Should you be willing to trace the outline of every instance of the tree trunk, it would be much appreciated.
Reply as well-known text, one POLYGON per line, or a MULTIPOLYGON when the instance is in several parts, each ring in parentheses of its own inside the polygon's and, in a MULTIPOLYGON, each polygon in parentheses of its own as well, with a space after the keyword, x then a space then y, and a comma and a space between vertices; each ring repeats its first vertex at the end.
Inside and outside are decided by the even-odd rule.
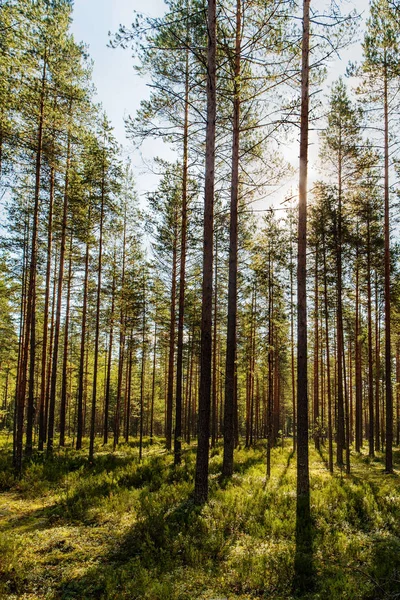
POLYGON ((166 411, 166 446, 169 451, 172 447, 172 426, 173 404, 174 378, 174 362, 175 340, 176 303, 176 293, 177 249, 177 232, 178 228, 177 223, 177 214, 175 213, 174 235, 173 248, 172 278, 171 285, 171 299, 170 322, 169 347, 168 372, 167 404, 166 411))
POLYGON ((43 323, 42 357, 41 364, 41 382, 39 408, 39 434, 38 447, 39 451, 43 451, 46 427, 45 416, 46 384, 47 379, 46 374, 46 369, 48 357, 48 322, 50 299, 51 275, 51 261, 53 233, 52 229, 53 221, 54 192, 55 174, 55 170, 52 165, 50 173, 49 208, 48 210, 47 239, 47 255, 46 272, 45 295, 43 323))
POLYGON ((93 462, 96 418, 97 384, 98 358, 99 350, 100 320, 101 295, 102 275, 103 243, 104 212, 105 196, 105 150, 103 150, 102 178, 101 187, 101 202, 100 219, 99 242, 98 262, 97 285, 96 306, 95 329, 94 361, 93 372, 93 382, 90 424, 89 457, 89 462, 93 462))
POLYGON ((241 94, 240 86, 241 64, 241 43, 242 11, 241 0, 236 0, 235 60, 234 64, 233 123, 231 184, 230 217, 229 266, 228 297, 227 341, 226 352, 225 387, 224 422, 224 451, 222 471, 223 476, 231 476, 233 472, 233 460, 235 441, 234 431, 235 393, 235 368, 237 337, 237 282, 238 260, 238 210, 239 188, 239 160, 240 138, 240 116, 241 94))
MULTIPOLYGON (((69 173, 71 157, 71 135, 68 131, 67 160, 65 178, 61 240, 59 267, 57 290, 57 299, 54 332, 54 342, 52 363, 49 408, 48 423, 47 452, 50 453, 53 451, 55 417, 56 396, 57 376, 59 341, 61 325, 62 289, 63 288, 65 259, 68 214, 69 196, 69 173)), ((70 104, 70 114, 72 106, 72 101, 70 104)))
POLYGON ((367 227, 367 308, 368 330, 368 395, 369 417, 368 437, 369 443, 369 456, 374 457, 374 392, 373 369, 373 358, 372 335, 372 317, 371 266, 370 226, 370 220, 368 216, 367 227))
POLYGON ((314 300, 314 371, 313 375, 314 401, 313 405, 314 413, 314 442, 316 450, 320 450, 320 422, 319 399, 319 311, 318 266, 318 245, 317 243, 315 255, 315 277, 314 300))
MULTIPOLYGON (((359 248, 357 242, 356 267, 356 304, 355 309, 356 313, 355 318, 356 319, 355 326, 355 390, 356 399, 355 420, 355 446, 356 452, 360 452, 362 445, 363 432, 362 423, 362 374, 360 328, 360 310, 359 269, 359 248)), ((367 272, 369 273, 369 268, 367 268, 367 272)), ((373 401, 372 403, 372 410, 373 408, 373 401)))
POLYGON ((310 505, 309 465, 308 430, 308 406, 307 345, 307 278, 306 269, 307 229, 307 180, 308 158, 309 102, 309 70, 310 0, 303 0, 302 70, 301 75, 301 101, 299 199, 297 293, 298 300, 297 383, 297 492, 296 515, 296 547, 294 589, 298 592, 308 591, 312 586, 311 538, 310 505))
MULTIPOLYGON (((183 343, 185 300, 186 256, 187 236, 187 198, 188 176, 188 127, 189 105, 189 47, 187 47, 186 53, 185 76, 185 109, 184 122, 183 145, 182 186, 181 240, 180 259, 179 295, 178 318, 177 359, 176 376, 176 394, 175 417, 174 456, 174 464, 177 465, 181 463, 182 430, 182 396, 183 374, 183 343)), ((189 31, 189 17, 187 17, 187 35, 189 31)))
POLYGON ((157 323, 156 319, 158 315, 156 313, 154 323, 154 337, 153 358, 153 362, 152 385, 151 401, 150 418, 150 444, 153 444, 153 435, 154 413, 155 392, 156 372, 156 363, 157 341, 157 323))
POLYGON ((65 432, 66 420, 67 398, 67 387, 68 383, 67 379, 67 375, 69 339, 70 304, 71 292, 72 266, 72 252, 73 236, 71 231, 69 255, 68 280, 67 287, 66 312, 64 328, 64 339, 63 358, 61 394, 60 417, 60 440, 59 444, 62 448, 65 444, 65 432))
MULTIPOLYGON (((83 400, 84 390, 85 356, 86 329, 87 321, 87 310, 88 290, 89 268, 89 260, 90 256, 89 251, 89 235, 87 235, 85 258, 85 270, 84 277, 83 300, 81 330, 80 357, 79 367, 78 384, 77 420, 77 428, 76 449, 80 450, 82 446, 83 428, 83 400)), ((90 223, 90 207, 88 213, 88 223, 90 223)))
POLYGON ((216 0, 208 0, 208 13, 207 17, 208 29, 207 78, 207 116, 206 139, 205 170, 204 228, 203 237, 203 271, 202 294, 201 336, 199 402, 198 429, 198 443, 196 465, 194 499, 197 504, 206 503, 208 496, 209 444, 210 422, 211 387, 212 331, 213 271, 213 229, 214 207, 215 140, 216 110, 216 0))
POLYGON ((392 454, 393 438, 393 406, 391 372, 392 368, 391 361, 391 323, 390 319, 391 307, 391 303, 390 294, 391 290, 390 255, 390 218, 389 195, 389 130, 388 107, 388 86, 387 67, 385 62, 384 73, 384 279, 385 283, 384 288, 385 328, 385 384, 386 440, 385 469, 387 473, 393 473, 393 458, 392 454))
POLYGON ((16 440, 15 467, 20 473, 22 466, 22 455, 25 401, 27 379, 28 357, 29 359, 29 379, 26 434, 26 452, 29 456, 32 451, 32 442, 34 407, 34 379, 36 348, 36 279, 38 244, 38 232, 41 176, 43 130, 44 126, 44 114, 45 92, 47 65, 47 48, 44 53, 39 110, 39 118, 36 157, 34 202, 32 228, 31 249, 29 272, 29 279, 26 310, 25 326, 21 370, 21 375, 18 392, 16 427, 16 440))
POLYGON ((145 278, 143 281, 143 311, 142 334, 142 361, 141 368, 140 391, 140 418, 139 437, 139 463, 142 459, 143 449, 143 434, 144 412, 144 395, 145 373, 146 336, 146 317, 145 278))
POLYGON ((104 420, 103 443, 104 445, 108 443, 109 415, 110 399, 111 375, 112 358, 113 346, 114 318, 115 304, 115 292, 116 284, 115 267, 116 269, 115 260, 115 251, 114 253, 114 257, 112 289, 110 323, 109 338, 109 348, 107 366, 105 398, 104 411, 104 420))
POLYGON ((119 442, 121 411, 122 389, 123 371, 124 365, 125 343, 125 311, 124 300, 125 278, 126 248, 126 205, 125 208, 124 222, 123 235, 123 247, 122 266, 121 291, 120 329, 119 352, 117 392, 117 398, 114 428, 114 441, 113 446, 115 450, 119 442))

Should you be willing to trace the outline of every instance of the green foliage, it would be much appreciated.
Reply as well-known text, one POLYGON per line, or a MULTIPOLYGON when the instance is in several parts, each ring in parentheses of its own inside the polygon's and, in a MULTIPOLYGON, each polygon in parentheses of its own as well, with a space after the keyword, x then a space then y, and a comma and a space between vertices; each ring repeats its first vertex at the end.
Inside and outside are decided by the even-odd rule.
MULTIPOLYGON (((221 448, 215 448, 210 465, 211 478, 210 501, 202 508, 196 507, 191 500, 194 468, 194 448, 186 446, 181 466, 175 468, 159 442, 146 446, 143 463, 138 464, 138 447, 133 443, 123 445, 117 454, 99 447, 94 464, 87 464, 84 452, 65 450, 48 459, 38 455, 27 465, 20 481, 13 478, 4 435, 2 441, 2 493, 0 497, 0 594, 4 597, 83 599, 87 598, 168 600, 232 598, 292 598, 293 564, 296 550, 295 529, 295 460, 289 449, 273 449, 271 479, 266 483, 264 448, 240 449, 235 453, 235 472, 230 482, 218 482, 222 459, 221 448)), ((313 565, 316 575, 316 590, 308 599, 394 599, 399 595, 400 543, 400 484, 397 476, 383 476, 381 458, 369 462, 362 456, 353 458, 353 474, 347 478, 336 472, 332 477, 326 469, 326 455, 311 451, 311 502, 313 522, 313 565)))

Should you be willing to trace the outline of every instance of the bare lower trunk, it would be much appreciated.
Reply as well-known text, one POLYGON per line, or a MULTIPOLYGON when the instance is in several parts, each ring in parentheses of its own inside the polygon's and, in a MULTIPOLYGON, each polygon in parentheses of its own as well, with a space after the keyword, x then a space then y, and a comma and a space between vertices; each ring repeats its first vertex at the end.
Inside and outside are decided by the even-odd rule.
POLYGON ((201 504, 207 501, 208 493, 209 449, 210 418, 211 388, 212 329, 213 269, 213 236, 214 202, 215 141, 216 103, 216 0, 208 0, 208 14, 207 18, 208 28, 207 83, 207 116, 206 139, 205 174, 204 222, 203 243, 203 267, 202 300, 200 368, 198 431, 198 443, 196 465, 194 498, 197 504, 201 504))

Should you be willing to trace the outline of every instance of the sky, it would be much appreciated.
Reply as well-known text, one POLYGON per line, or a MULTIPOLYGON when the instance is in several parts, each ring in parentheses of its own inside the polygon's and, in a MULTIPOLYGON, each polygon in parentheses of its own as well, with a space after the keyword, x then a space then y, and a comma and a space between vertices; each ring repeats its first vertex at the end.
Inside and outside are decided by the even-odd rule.
MULTIPOLYGON (((161 141, 147 141, 140 151, 134 150, 125 136, 124 117, 135 114, 141 100, 149 97, 149 89, 146 82, 134 72, 133 66, 134 62, 130 50, 108 48, 109 34, 117 31, 120 24, 129 26, 133 19, 134 10, 156 17, 163 15, 165 8, 164 0, 146 0, 144 12, 142 0, 75 0, 74 5, 72 31, 77 41, 81 41, 87 44, 89 53, 94 62, 93 78, 97 91, 97 101, 101 102, 114 127, 114 132, 118 141, 124 148, 124 155, 130 158, 136 178, 138 192, 142 199, 146 192, 155 188, 159 179, 145 166, 154 156, 173 157, 170 152, 161 141)), ((362 27, 360 23, 354 44, 343 52, 340 58, 335 59, 330 65, 324 93, 328 92, 329 86, 339 75, 343 75, 349 60, 359 60, 361 56, 361 47, 362 27)), ((348 0, 342 2, 342 11, 346 12, 355 7, 359 13, 368 13, 368 0, 348 0)), ((318 152, 316 139, 310 146, 309 174, 311 183, 318 175, 315 164, 318 152)), ((298 144, 295 138, 285 151, 285 156, 296 168, 298 160, 298 144)))

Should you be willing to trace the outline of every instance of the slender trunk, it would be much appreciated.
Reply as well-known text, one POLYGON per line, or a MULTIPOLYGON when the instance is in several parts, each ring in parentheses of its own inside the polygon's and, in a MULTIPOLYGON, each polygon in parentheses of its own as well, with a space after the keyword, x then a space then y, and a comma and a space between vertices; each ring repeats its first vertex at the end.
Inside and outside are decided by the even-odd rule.
POLYGON ((46 391, 45 408, 45 415, 44 420, 46 424, 44 443, 47 441, 47 432, 51 387, 52 365, 53 356, 55 321, 57 284, 58 280, 58 271, 57 267, 58 263, 58 250, 57 247, 54 256, 53 279, 52 302, 50 326, 49 355, 47 369, 46 391))
MULTIPOLYGON (((67 160, 66 167, 64 191, 63 212, 61 237, 60 256, 57 289, 57 299, 55 320, 54 333, 54 343, 52 363, 50 392, 48 422, 47 451, 49 453, 53 452, 55 416, 57 376, 59 342, 61 323, 62 289, 63 287, 66 245, 67 228, 69 195, 69 175, 71 156, 71 135, 68 131, 67 160)), ((72 106, 72 101, 70 104, 70 114, 72 106)))
POLYGON ((29 217, 25 218, 22 262, 21 295, 19 323, 19 333, 18 348, 17 367, 16 382, 14 402, 13 429, 13 460, 14 466, 17 466, 17 436, 18 404, 18 395, 20 387, 21 375, 23 360, 23 347, 26 318, 27 275, 28 267, 27 263, 28 259, 29 220, 29 217))
MULTIPOLYGON (((359 248, 357 242, 356 259, 356 304, 355 308, 356 312, 355 319, 355 381, 356 406, 355 413, 355 446, 356 452, 360 452, 362 445, 362 374, 361 351, 360 326, 360 307, 359 272, 359 248)), ((369 273, 369 268, 367 268, 367 272, 369 273)))
POLYGON ((380 325, 379 327, 380 319, 379 300, 378 279, 378 275, 376 270, 375 275, 375 450, 379 452, 380 450, 380 442, 381 438, 380 433, 380 426, 381 414, 379 402, 380 400, 380 373, 381 369, 380 358, 380 325))
POLYGON ((139 444, 139 462, 141 462, 143 453, 143 434, 144 412, 144 395, 145 373, 146 335, 146 315, 145 280, 144 278, 143 285, 143 310, 142 333, 142 361, 141 368, 140 391, 140 413, 139 444))
POLYGON ((291 300, 290 309, 290 325, 291 347, 291 379, 292 401, 293 421, 292 419, 293 439, 293 452, 295 452, 297 439, 296 436, 297 431, 296 414, 296 388, 295 373, 294 328, 294 292, 293 271, 294 267, 293 262, 293 251, 292 242, 290 242, 290 296, 291 300))
POLYGON ((103 441, 104 445, 108 443, 109 415, 110 398, 111 376, 112 357, 113 347, 114 316, 115 304, 115 291, 116 287, 115 266, 115 252, 114 254, 114 268, 112 284, 111 312, 110 317, 109 345, 106 380, 105 400, 104 409, 104 422, 103 441))
POLYGON ((121 289, 120 329, 119 354, 117 392, 117 398, 114 428, 114 441, 113 443, 114 451, 119 442, 121 411, 122 389, 123 371, 124 365, 125 343, 125 310, 124 301, 125 279, 126 247, 126 205, 125 210, 123 234, 123 247, 122 266, 121 289))
POLYGON ((306 278, 307 216, 307 179, 308 157, 308 130, 309 108, 309 20, 310 0, 303 0, 303 28, 301 102, 300 142, 299 208, 298 235, 298 270, 297 274, 298 284, 298 341, 297 364, 297 496, 297 518, 301 520, 307 517, 310 513, 309 496, 308 426, 307 353, 307 301, 306 278))
POLYGON ((198 432, 198 443, 196 465, 194 499, 197 504, 206 503, 208 496, 209 444, 210 422, 211 387, 212 331, 213 269, 213 236, 214 202, 215 147, 216 109, 216 0, 208 0, 208 13, 207 17, 208 29, 207 80, 207 115, 206 138, 205 173, 204 221, 203 244, 203 266, 202 299, 200 370, 198 432))
POLYGON ((214 319, 213 324, 213 348, 212 371, 212 400, 211 407, 212 405, 211 422, 211 447, 214 448, 216 444, 218 424, 217 420, 218 408, 217 410, 218 400, 218 390, 217 381, 218 377, 217 370, 217 357, 218 353, 217 342, 218 307, 218 234, 215 235, 215 267, 214 290, 214 298, 213 315, 214 319))
POLYGON ((129 347, 129 360, 128 367, 127 394, 126 404, 125 427, 125 442, 127 443, 129 442, 130 430, 131 406, 132 379, 132 363, 133 345, 132 332, 130 336, 129 347))
POLYGON ((303 0, 302 70, 301 81, 300 155, 299 192, 298 249, 297 293, 298 303, 298 322, 297 332, 298 336, 297 351, 297 478, 295 574, 293 584, 296 594, 311 590, 313 584, 312 561, 309 466, 308 415, 307 335, 307 193, 308 145, 309 113, 309 47, 310 25, 310 0, 303 0))
MULTIPOLYGON (((87 235, 86 245, 85 260, 84 286, 83 291, 83 304, 82 311, 81 332, 80 355, 78 383, 77 419, 77 428, 76 449, 80 450, 82 446, 83 426, 83 402, 84 388, 85 358, 86 329, 87 323, 87 311, 88 291, 89 269, 89 235, 87 235)), ((90 207, 88 213, 88 223, 90 223, 90 207)))
POLYGON ((273 302, 271 264, 271 251, 269 247, 268 258, 268 388, 267 411, 267 478, 270 478, 271 470, 271 455, 273 428, 272 425, 273 399, 273 323, 273 302))
POLYGON ((153 435, 154 413, 155 392, 156 374, 156 364, 157 342, 157 313, 154 322, 154 338, 153 357, 153 361, 152 384, 151 402, 150 417, 150 444, 153 444, 153 435))
POLYGON ((99 345, 100 325, 101 291, 102 279, 103 240, 105 194, 105 150, 103 150, 102 172, 101 193, 100 225, 99 236, 98 268, 97 277, 96 317, 95 318, 95 336, 94 355, 93 378, 92 401, 91 405, 90 426, 89 455, 89 462, 93 462, 96 419, 97 386, 99 345))
POLYGON ((397 340, 396 349, 396 445, 399 446, 400 444, 400 340, 397 340))
MULTIPOLYGON (((183 144, 182 185, 181 232, 180 265, 179 288, 178 323, 177 356, 176 379, 175 431, 174 442, 174 464, 177 465, 181 463, 182 430, 182 396, 183 374, 183 344, 184 322, 185 300, 186 255, 187 237, 187 198, 188 176, 188 138, 189 96, 189 47, 186 51, 185 78, 185 110, 184 121, 183 144)), ((189 23, 187 18, 187 34, 189 31, 189 23)))
POLYGON ((43 451, 46 427, 45 416, 46 383, 47 379, 46 374, 46 369, 48 357, 48 322, 50 299, 51 275, 51 260, 53 233, 52 229, 53 219, 54 194, 55 172, 54 167, 51 167, 48 218, 47 231, 48 229, 47 244, 47 257, 46 272, 45 295, 44 309, 43 332, 41 371, 41 382, 39 408, 39 434, 38 447, 39 451, 43 451))
POLYGON ((59 444, 61 447, 65 445, 65 430, 66 420, 67 398, 67 387, 68 383, 67 379, 68 367, 69 330, 70 312, 71 285, 72 273, 72 250, 73 236, 71 232, 69 255, 68 280, 67 288, 66 313, 64 328, 64 337, 63 360, 61 395, 60 416, 60 440, 59 444))
POLYGON ((371 277, 371 257, 370 234, 370 220, 368 216, 367 225, 367 309, 368 331, 368 395, 369 417, 368 437, 369 443, 369 456, 374 457, 374 393, 373 370, 373 358, 372 335, 372 320, 371 277))
POLYGON ((314 404, 314 441, 315 447, 318 451, 320 448, 320 422, 319 399, 319 319, 319 301, 318 278, 318 245, 317 243, 315 255, 315 278, 314 301, 314 378, 314 404))
POLYGON ((187 444, 190 444, 191 439, 192 417, 192 407, 193 385, 194 359, 194 336, 195 328, 193 323, 192 332, 192 336, 190 356, 190 363, 189 384, 187 413, 188 413, 187 419, 187 423, 186 440, 187 444))
POLYGON ((337 312, 336 316, 337 322, 336 324, 337 328, 337 407, 338 411, 337 416, 337 462, 340 467, 343 466, 343 452, 345 445, 345 419, 343 381, 343 322, 342 299, 342 163, 341 152, 339 149, 338 170, 338 201, 337 224, 336 257, 337 281, 337 312))
POLYGON ((389 130, 388 107, 388 84, 387 67, 385 61, 384 76, 384 278, 385 282, 384 289, 385 329, 385 397, 386 429, 385 433, 386 440, 385 469, 387 473, 393 472, 393 458, 392 454, 393 438, 393 406, 391 372, 392 368, 391 362, 391 324, 390 320, 391 306, 390 291, 391 293, 390 252, 390 218, 389 195, 389 130))
POLYGON ((177 222, 177 213, 175 212, 174 234, 173 247, 172 275, 171 288, 171 298, 170 321, 168 369, 167 405, 166 410, 166 446, 169 451, 172 447, 172 426, 173 404, 174 378, 174 362, 175 340, 176 303, 177 267, 177 235, 178 231, 177 222))
POLYGON ((237 283, 238 261, 238 210, 239 188, 239 159, 240 137, 240 117, 241 95, 240 85, 241 65, 241 54, 242 0, 236 0, 235 60, 234 65, 233 117, 231 185, 230 214, 229 270, 228 293, 227 345, 226 350, 224 422, 224 451, 222 471, 224 476, 231 476, 233 472, 233 460, 235 441, 234 431, 235 393, 235 368, 237 337, 237 283))

